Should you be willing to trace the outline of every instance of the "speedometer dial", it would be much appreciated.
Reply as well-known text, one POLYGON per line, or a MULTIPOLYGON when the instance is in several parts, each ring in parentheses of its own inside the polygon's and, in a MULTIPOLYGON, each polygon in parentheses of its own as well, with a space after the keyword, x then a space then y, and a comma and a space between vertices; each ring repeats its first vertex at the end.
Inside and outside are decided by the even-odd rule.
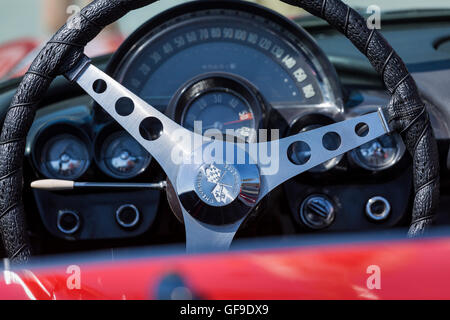
MULTIPOLYGON (((252 84, 272 107, 283 108, 330 104, 341 100, 334 70, 320 49, 305 31, 289 21, 265 9, 245 2, 215 1, 200 1, 183 5, 167 12, 147 23, 124 44, 111 62, 110 71, 118 80, 135 93, 161 111, 165 111, 174 95, 185 83, 202 74, 211 73, 226 73, 240 77, 252 84)), ((242 109, 235 114, 230 110, 220 109, 226 113, 227 121, 240 121, 239 112, 245 111, 245 102, 237 100, 242 109)), ((235 94, 227 95, 221 96, 225 99, 236 99, 235 94)), ((216 122, 211 119, 208 123, 212 125, 216 122)), ((204 98, 212 99, 214 94, 204 98)), ((200 98, 196 103, 202 103, 200 98)))
POLYGON ((216 129, 225 132, 228 130, 233 130, 237 136, 247 139, 252 137, 255 130, 255 122, 254 115, 248 103, 236 94, 224 89, 221 90, 206 92, 195 99, 186 111, 182 121, 183 126, 194 132, 195 121, 201 122, 203 133, 209 129, 216 129))
POLYGON ((170 103, 166 113, 171 117, 188 129, 199 134, 217 136, 217 133, 237 138, 241 141, 250 142, 255 142, 257 135, 257 129, 261 128, 263 120, 263 112, 266 107, 263 99, 255 88, 244 80, 233 75, 222 73, 207 73, 196 78, 181 86, 170 103))

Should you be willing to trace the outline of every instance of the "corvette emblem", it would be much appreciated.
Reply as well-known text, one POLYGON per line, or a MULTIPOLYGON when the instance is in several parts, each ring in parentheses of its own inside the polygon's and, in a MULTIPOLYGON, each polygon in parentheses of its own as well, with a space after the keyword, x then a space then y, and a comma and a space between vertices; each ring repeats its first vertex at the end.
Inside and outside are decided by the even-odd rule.
POLYGON ((218 203, 222 203, 226 204, 228 201, 229 200, 234 200, 229 191, 227 187, 221 184, 217 184, 215 188, 212 191, 212 193, 215 199, 218 203))
POLYGON ((196 192, 201 199, 206 203, 213 206, 224 206, 229 204, 234 201, 240 192, 241 178, 237 170, 232 165, 207 164, 200 167, 197 176, 195 187, 196 192))

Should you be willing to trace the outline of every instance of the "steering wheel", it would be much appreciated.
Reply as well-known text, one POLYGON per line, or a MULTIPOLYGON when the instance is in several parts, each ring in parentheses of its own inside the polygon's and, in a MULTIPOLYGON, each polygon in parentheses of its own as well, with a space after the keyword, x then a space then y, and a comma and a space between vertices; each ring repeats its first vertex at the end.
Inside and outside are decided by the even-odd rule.
POLYGON ((415 83, 402 60, 377 30, 368 28, 363 17, 339 0, 285 0, 286 3, 300 7, 327 21, 345 35, 370 61, 383 80, 392 97, 387 109, 279 140, 265 142, 244 144, 202 137, 181 127, 91 64, 83 52, 84 48, 103 28, 119 19, 130 11, 155 2, 151 0, 95 0, 79 13, 77 27, 69 24, 64 25, 45 46, 36 58, 20 84, 5 118, 0 140, 0 229, 6 254, 15 263, 25 263, 31 255, 31 246, 27 237, 25 215, 22 198, 23 175, 22 170, 26 138, 38 105, 55 76, 64 75, 70 80, 77 83, 156 159, 167 175, 176 204, 173 210, 181 210, 186 232, 186 246, 188 251, 194 252, 206 248, 227 249, 237 230, 253 208, 273 189, 287 180, 313 167, 394 130, 401 134, 413 161, 415 195, 409 236, 421 235, 432 222, 439 197, 439 168, 437 146, 424 104, 421 100, 415 83), (300 159, 290 156, 293 145, 308 151, 309 157, 300 159), (258 151, 269 149, 274 156, 269 166, 258 151), (339 143, 332 147, 322 141, 328 134, 338 138, 339 143))

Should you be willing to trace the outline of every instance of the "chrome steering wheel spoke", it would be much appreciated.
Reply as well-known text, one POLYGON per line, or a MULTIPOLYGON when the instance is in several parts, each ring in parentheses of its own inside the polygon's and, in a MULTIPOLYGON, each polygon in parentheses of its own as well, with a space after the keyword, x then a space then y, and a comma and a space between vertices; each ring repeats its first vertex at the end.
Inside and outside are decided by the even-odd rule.
POLYGON ((258 201, 279 185, 290 179, 323 163, 356 148, 381 136, 390 133, 390 129, 381 108, 378 111, 305 132, 275 141, 256 143, 252 150, 258 150, 258 157, 253 157, 256 159, 261 172, 262 180, 261 190, 258 201), (261 160, 267 160, 269 157, 260 156, 266 154, 268 149, 272 155, 274 152, 278 155, 269 159, 276 162, 265 163, 261 160))
POLYGON ((245 220, 245 217, 234 223, 222 226, 216 226, 203 223, 193 217, 182 207, 186 234, 186 251, 189 253, 195 253, 213 249, 216 250, 224 251, 228 250, 236 233, 244 220, 245 220))
POLYGON ((390 131, 381 109, 376 112, 274 141, 245 144, 237 144, 210 139, 185 129, 91 64, 86 56, 73 70, 65 75, 68 79, 77 83, 114 119, 138 142, 146 149, 161 166, 173 186, 177 202, 184 220, 186 233, 186 248, 190 253, 207 249, 226 250, 230 245, 238 229, 253 208, 272 190, 287 180, 320 164, 358 147, 385 134, 390 131), (197 155, 212 146, 225 150, 231 146, 233 150, 244 150, 250 163, 231 163, 227 160, 219 164, 214 158, 200 157, 200 163, 185 163, 184 160, 198 159, 197 155), (174 161, 174 154, 181 155, 182 161, 174 161))
MULTIPOLYGON (((184 155, 188 156, 193 152, 193 148, 174 141, 174 137, 184 137, 193 140, 196 134, 182 127, 120 84, 105 73, 90 63, 89 59, 86 57, 74 70, 65 75, 68 79, 74 81, 90 96, 139 143, 152 155, 161 166, 172 183, 176 181, 178 166, 173 163, 172 158, 172 153, 178 152, 184 155)), ((195 141, 202 141, 204 137, 198 136, 195 141)))

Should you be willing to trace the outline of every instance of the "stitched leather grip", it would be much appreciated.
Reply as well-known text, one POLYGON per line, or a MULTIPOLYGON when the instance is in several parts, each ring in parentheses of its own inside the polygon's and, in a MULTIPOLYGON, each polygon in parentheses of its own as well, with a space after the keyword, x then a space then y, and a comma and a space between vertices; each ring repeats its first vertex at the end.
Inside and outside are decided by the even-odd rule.
MULTIPOLYGON (((86 7, 80 13, 79 29, 71 28, 72 23, 64 25, 45 46, 34 61, 20 84, 7 113, 0 138, 0 231, 7 256, 15 263, 27 262, 31 254, 31 248, 26 232, 25 215, 22 202, 22 166, 27 133, 33 121, 36 109, 54 77, 65 73, 75 66, 82 56, 85 45, 95 37, 105 26, 114 22, 130 11, 152 3, 157 0, 96 0, 86 7)), ((389 120, 394 127, 401 132, 408 149, 414 160, 414 173, 415 197, 410 235, 420 235, 432 221, 439 197, 439 170, 436 144, 425 108, 418 94, 417 87, 402 61, 377 30, 369 30, 363 18, 339 0, 287 0, 283 2, 301 7, 315 15, 323 18, 347 36, 361 52, 366 55, 376 70, 382 75, 384 83, 393 96, 389 108, 389 120)))
POLYGON ((22 263, 27 261, 31 254, 31 248, 26 231, 25 214, 22 201, 22 191, 23 183, 22 166, 27 134, 33 121, 36 109, 54 77, 63 74, 74 66, 83 54, 84 48, 104 27, 119 19, 131 10, 136 9, 156 1, 154 0, 96 0, 86 7, 80 13, 80 23, 68 23, 59 30, 45 46, 36 58, 22 80, 7 112, 0 138, 0 231, 6 253, 13 263, 22 263))

